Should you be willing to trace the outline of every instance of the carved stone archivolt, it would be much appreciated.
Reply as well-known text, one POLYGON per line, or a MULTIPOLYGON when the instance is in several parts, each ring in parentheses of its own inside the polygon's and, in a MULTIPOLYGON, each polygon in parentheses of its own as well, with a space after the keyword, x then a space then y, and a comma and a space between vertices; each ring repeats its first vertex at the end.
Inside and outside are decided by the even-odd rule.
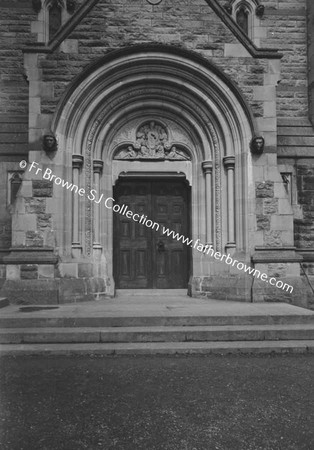
POLYGON ((124 143, 116 152, 114 159, 119 160, 187 160, 191 159, 186 150, 184 149, 182 144, 169 142, 169 133, 165 126, 155 121, 151 121, 143 124, 137 129, 135 142, 124 143))

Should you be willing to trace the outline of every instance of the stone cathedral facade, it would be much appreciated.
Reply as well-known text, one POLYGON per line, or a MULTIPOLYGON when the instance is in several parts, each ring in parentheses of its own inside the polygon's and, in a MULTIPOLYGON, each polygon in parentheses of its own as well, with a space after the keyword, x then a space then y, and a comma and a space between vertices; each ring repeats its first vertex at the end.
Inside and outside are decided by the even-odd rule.
POLYGON ((314 301, 314 3, 307 0, 12 0, 1 2, 0 55, 1 110, 0 115, 1 200, 0 205, 0 294, 17 303, 65 303, 114 296, 117 289, 184 289, 193 297, 251 301, 282 301, 307 306, 314 301), (244 266, 260 272, 264 278, 245 271, 244 266))

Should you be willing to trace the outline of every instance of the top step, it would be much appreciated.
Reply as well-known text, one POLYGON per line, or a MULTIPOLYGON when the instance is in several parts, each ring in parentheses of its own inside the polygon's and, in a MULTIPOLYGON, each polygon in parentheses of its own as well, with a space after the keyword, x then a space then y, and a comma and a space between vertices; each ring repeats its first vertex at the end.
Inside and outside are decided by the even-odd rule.
POLYGON ((291 324, 305 324, 314 323, 314 311, 282 303, 256 303, 234 302, 198 299, 186 297, 135 297, 131 296, 100 301, 82 303, 44 306, 36 305, 11 305, 0 310, 0 328, 51 327, 125 327, 158 326, 209 326, 240 325, 268 325, 291 324))
POLYGON ((116 289, 116 296, 118 299, 132 297, 142 297, 140 298, 147 297, 147 298, 154 297, 166 297, 164 296, 171 297, 187 297, 187 289, 116 289))

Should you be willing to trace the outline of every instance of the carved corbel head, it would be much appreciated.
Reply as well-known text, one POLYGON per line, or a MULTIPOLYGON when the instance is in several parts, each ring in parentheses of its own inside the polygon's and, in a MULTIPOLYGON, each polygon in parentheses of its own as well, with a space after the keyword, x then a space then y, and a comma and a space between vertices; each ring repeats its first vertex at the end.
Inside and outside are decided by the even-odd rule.
POLYGON ((56 137, 52 131, 46 131, 43 137, 43 148, 46 153, 51 153, 55 151, 57 151, 58 146, 56 137))
POLYGON ((76 5, 76 4, 75 0, 67 0, 66 3, 66 7, 68 12, 71 14, 75 11, 76 5))
POLYGON ((226 3, 225 5, 224 3, 224 8, 227 12, 227 13, 231 15, 232 13, 232 5, 230 3, 226 3))
POLYGON ((250 148, 252 153, 255 154, 262 154, 264 149, 264 146, 265 142, 263 137, 261 136, 255 136, 252 140, 250 144, 250 148))
POLYGON ((40 12, 42 7, 42 3, 41 0, 32 0, 32 5, 35 12, 38 13, 40 12))
POLYGON ((265 7, 264 5, 258 5, 256 8, 256 14, 258 17, 262 17, 264 15, 265 7))

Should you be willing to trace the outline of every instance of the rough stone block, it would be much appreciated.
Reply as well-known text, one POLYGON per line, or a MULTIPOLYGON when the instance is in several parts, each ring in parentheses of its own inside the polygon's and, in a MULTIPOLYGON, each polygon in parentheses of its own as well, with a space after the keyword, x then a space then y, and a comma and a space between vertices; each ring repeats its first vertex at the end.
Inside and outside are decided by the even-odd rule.
POLYGON ((34 279, 34 280, 38 278, 38 266, 33 264, 22 264, 20 267, 20 278, 25 280, 30 279, 34 279))
POLYGON ((31 247, 42 247, 44 243, 43 238, 43 236, 37 231, 27 231, 26 234, 26 246, 31 247))
POLYGON ((52 197, 53 193, 53 183, 52 181, 44 180, 33 180, 33 197, 52 197))
POLYGON ((58 302, 59 289, 57 280, 6 280, 2 289, 1 294, 9 299, 10 303, 17 304, 57 304, 58 302))
POLYGON ((25 198, 25 212, 28 213, 41 213, 45 212, 46 205, 45 203, 45 199, 33 198, 25 198))
POLYGON ((263 182, 259 182, 255 183, 256 189, 256 198, 270 198, 274 197, 274 182, 270 181, 265 181, 263 182))
POLYGON ((264 234, 264 241, 266 246, 273 247, 278 247, 282 246, 282 233, 279 231, 275 231, 269 230, 271 231, 265 231, 264 234))
POLYGON ((263 201, 263 213, 266 214, 277 214, 278 212, 278 199, 269 199, 265 198, 263 201))
POLYGON ((52 216, 51 214, 43 213, 41 211, 41 213, 37 215, 37 228, 40 229, 51 228, 52 220, 52 216))
POLYGON ((256 219, 257 223, 257 230, 270 230, 270 218, 269 216, 261 215, 257 215, 256 219))

